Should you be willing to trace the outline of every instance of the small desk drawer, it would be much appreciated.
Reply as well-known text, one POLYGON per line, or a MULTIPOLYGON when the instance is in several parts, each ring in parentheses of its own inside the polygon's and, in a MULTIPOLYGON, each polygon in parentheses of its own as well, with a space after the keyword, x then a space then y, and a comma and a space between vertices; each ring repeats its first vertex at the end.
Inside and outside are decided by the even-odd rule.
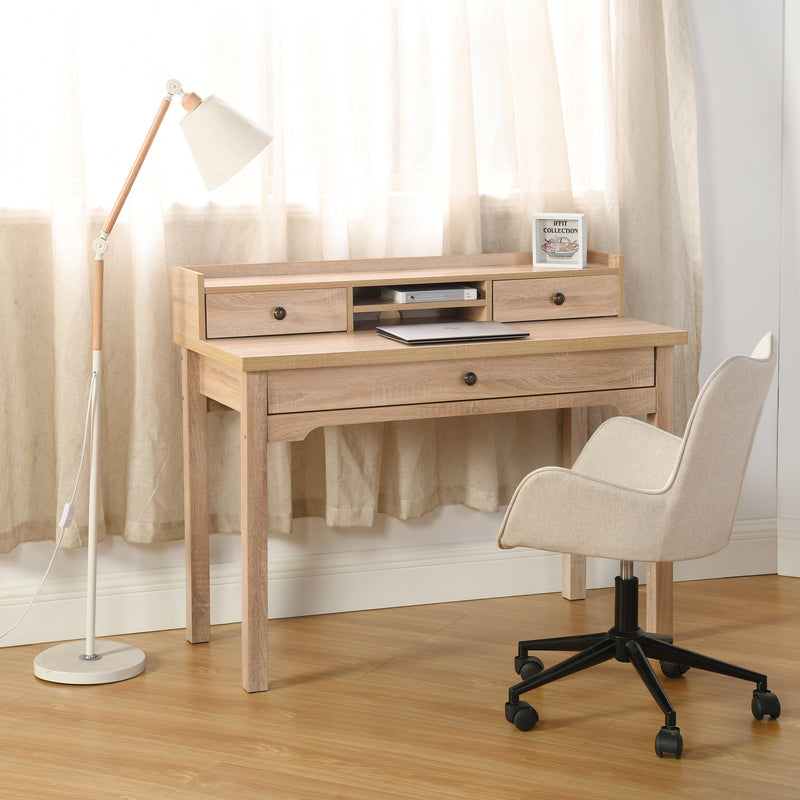
POLYGON ((639 348, 588 352, 542 354, 395 364, 345 366, 272 371, 268 379, 268 413, 276 414, 339 409, 431 403, 464 400, 540 395, 654 386, 654 348, 639 348))
POLYGON ((498 280, 493 283, 493 320, 508 322, 605 316, 617 316, 619 312, 619 281, 617 275, 576 276, 572 275, 556 278, 536 278, 516 280, 498 280))
POLYGON ((252 292, 206 294, 206 336, 210 339, 219 338, 340 331, 347 330, 347 290, 343 288, 252 292))

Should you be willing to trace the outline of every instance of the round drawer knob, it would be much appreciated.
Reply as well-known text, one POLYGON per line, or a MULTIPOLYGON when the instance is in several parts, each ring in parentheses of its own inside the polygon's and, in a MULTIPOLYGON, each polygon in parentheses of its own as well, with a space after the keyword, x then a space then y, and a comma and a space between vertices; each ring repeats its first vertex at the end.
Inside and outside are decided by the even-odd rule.
POLYGON ((286 316, 286 309, 282 307, 276 307, 273 311, 273 315, 276 320, 283 320, 286 316))
POLYGON ((464 376, 464 381, 467 386, 472 386, 476 384, 478 379, 476 374, 473 372, 467 372, 464 376))
POLYGON ((560 292, 557 292, 553 294, 551 299, 554 304, 560 306, 565 302, 566 298, 564 294, 560 292))

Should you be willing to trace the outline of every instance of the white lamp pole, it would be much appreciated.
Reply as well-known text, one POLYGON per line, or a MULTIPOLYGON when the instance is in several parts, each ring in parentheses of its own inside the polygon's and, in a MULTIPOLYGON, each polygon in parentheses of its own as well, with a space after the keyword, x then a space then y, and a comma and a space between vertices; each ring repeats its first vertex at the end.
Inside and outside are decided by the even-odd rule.
POLYGON ((188 113, 180 124, 208 190, 215 188, 230 178, 269 144, 271 136, 211 94, 205 101, 193 93, 186 94, 177 80, 167 82, 167 91, 127 178, 98 238, 93 244, 95 255, 92 373, 90 396, 91 422, 86 629, 85 642, 70 642, 52 647, 39 654, 34 661, 34 675, 52 682, 71 684, 99 684, 125 680, 141 673, 145 666, 145 652, 131 645, 95 640, 97 553, 97 534, 99 507, 99 457, 102 372, 102 344, 104 256, 108 248, 108 239, 174 96, 179 94, 188 113))

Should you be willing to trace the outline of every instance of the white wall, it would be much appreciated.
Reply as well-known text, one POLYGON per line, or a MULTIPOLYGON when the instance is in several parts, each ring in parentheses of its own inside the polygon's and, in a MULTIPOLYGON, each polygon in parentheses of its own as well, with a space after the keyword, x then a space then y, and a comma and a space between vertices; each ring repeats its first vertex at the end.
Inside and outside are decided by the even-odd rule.
POLYGON ((783 177, 783 218, 781 289, 781 339, 778 474, 778 541, 780 574, 800 576, 800 453, 800 376, 800 226, 798 222, 800 214, 800 4, 790 1, 786 5, 785 34, 783 177))
MULTIPOLYGON (((779 304, 781 217, 781 166, 783 13, 781 0, 690 0, 689 7, 698 101, 699 160, 703 257, 703 327, 700 381, 704 380, 719 362, 735 352, 749 352, 765 331, 779 332, 779 304)), ((764 412, 744 486, 739 513, 741 519, 776 517, 777 380, 764 412)))
MULTIPOLYGON (((795 418, 786 411, 785 397, 796 397, 799 383, 795 369, 784 383, 789 337, 797 343, 797 271, 780 273, 783 6, 781 0, 688 0, 698 94, 702 237, 704 260, 704 315, 701 381, 719 361, 734 352, 748 352, 764 330, 779 331, 779 284, 784 280, 784 300, 793 319, 782 328, 781 423, 797 442, 795 418), (743 239, 751 225, 758 235, 743 239)), ((406 524, 384 517, 374 529, 329 531, 320 520, 299 520, 295 534, 271 538, 270 616, 280 616, 374 606, 457 599, 485 595, 557 590, 560 580, 559 557, 547 554, 497 551, 494 542, 500 516, 451 507, 406 524)), ((100 546, 98 634, 184 626, 182 543, 140 547, 112 539, 100 546)), ((733 545, 717 558, 678 566, 678 578, 771 572, 776 570, 776 531, 779 501, 776 486, 777 392, 772 391, 747 473, 733 545)), ((20 628, 0 645, 81 636, 85 551, 61 553, 39 603, 20 628)), ((0 559, 0 631, 13 621, 40 578, 52 545, 41 543, 22 546, 0 559)), ((239 619, 238 536, 212 537, 212 622, 217 623, 239 619)), ((780 484, 781 518, 800 541, 800 499, 797 495, 798 455, 789 448, 781 450, 782 466, 790 476, 780 484)), ((610 585, 616 565, 596 560, 591 565, 589 585, 610 585)), ((794 116, 788 115, 787 136, 800 137, 794 116)), ((783 247, 800 253, 800 243, 787 236, 783 247)), ((800 28, 793 8, 792 35, 800 43, 800 28)), ((800 159, 792 159, 785 170, 800 169, 800 159)))

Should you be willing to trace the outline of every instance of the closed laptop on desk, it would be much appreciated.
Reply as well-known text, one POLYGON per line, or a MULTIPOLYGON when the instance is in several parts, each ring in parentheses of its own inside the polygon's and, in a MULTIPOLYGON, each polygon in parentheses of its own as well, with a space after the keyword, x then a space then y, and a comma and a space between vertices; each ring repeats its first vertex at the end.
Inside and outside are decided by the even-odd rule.
POLYGON ((407 344, 423 344, 518 339, 528 337, 529 332, 504 323, 489 321, 458 321, 452 322, 409 324, 379 326, 375 329, 379 334, 407 344))

